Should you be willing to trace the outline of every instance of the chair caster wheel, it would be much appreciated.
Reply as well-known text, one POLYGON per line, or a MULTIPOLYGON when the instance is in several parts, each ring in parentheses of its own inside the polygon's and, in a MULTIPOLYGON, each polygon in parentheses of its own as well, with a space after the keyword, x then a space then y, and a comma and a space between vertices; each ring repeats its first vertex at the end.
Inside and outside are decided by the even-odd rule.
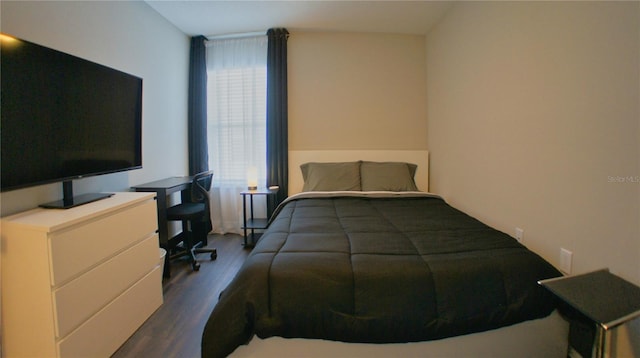
POLYGON ((213 252, 212 252, 210 256, 211 258, 211 260, 216 260, 217 258, 217 253, 213 252))
POLYGON ((200 264, 196 262, 195 261, 192 265, 193 271, 199 271, 200 267, 200 264))

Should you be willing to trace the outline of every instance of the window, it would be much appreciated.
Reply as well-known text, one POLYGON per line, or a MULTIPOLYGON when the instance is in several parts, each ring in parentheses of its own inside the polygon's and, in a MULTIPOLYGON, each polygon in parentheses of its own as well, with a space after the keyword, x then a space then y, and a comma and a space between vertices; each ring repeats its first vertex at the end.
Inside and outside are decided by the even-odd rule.
POLYGON ((207 41, 207 118, 209 157, 209 167, 214 170, 214 189, 218 193, 219 203, 212 203, 214 227, 220 232, 239 232, 241 215, 241 204, 239 192, 247 188, 247 171, 251 168, 257 168, 259 183, 266 183, 266 82, 267 36, 257 36, 244 38, 213 40, 207 41), (216 218, 216 206, 221 217, 216 218))

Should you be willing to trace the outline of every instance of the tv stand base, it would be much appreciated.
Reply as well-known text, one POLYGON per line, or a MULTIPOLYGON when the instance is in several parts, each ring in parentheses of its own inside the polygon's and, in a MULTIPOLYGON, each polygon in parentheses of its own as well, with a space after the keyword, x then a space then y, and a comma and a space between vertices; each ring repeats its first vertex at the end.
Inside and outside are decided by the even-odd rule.
POLYGON ((63 199, 39 205, 40 207, 50 209, 67 209, 78 206, 110 197, 114 195, 113 193, 88 193, 90 194, 85 194, 71 197, 71 199, 63 199))

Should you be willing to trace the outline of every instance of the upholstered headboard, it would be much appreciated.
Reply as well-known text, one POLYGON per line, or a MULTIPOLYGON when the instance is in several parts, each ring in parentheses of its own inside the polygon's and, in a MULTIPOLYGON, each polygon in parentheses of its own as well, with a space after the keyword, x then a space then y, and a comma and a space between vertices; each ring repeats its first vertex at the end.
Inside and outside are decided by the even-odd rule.
POLYGON ((300 169, 300 165, 308 162, 340 162, 364 160, 367 161, 392 161, 412 163, 418 165, 415 177, 415 181, 417 186, 420 191, 429 191, 429 154, 427 150, 307 150, 300 151, 289 151, 289 187, 288 194, 292 195, 302 191, 303 183, 302 173, 300 169))

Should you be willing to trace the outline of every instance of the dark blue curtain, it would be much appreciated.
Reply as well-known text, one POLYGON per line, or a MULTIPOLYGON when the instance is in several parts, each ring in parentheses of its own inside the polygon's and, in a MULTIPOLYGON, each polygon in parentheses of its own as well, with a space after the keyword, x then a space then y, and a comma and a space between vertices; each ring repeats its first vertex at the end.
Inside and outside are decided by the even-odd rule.
POLYGON ((271 216, 278 204, 287 197, 288 189, 288 101, 287 78, 287 42, 289 34, 285 28, 268 29, 267 74, 267 181, 267 186, 278 185, 280 189, 276 196, 269 196, 267 208, 269 217, 271 216))
MULTIPOLYGON (((207 111, 206 90, 207 86, 205 36, 196 36, 191 38, 190 51, 189 79, 188 92, 188 148, 189 174, 194 175, 208 170, 207 122, 207 111)), ((213 229, 209 214, 203 221, 195 224, 192 230, 203 233, 204 237, 213 229)), ((203 242, 203 246, 207 245, 206 238, 203 242)))
POLYGON ((206 90, 207 86, 205 36, 196 36, 191 38, 190 54, 188 108, 188 144, 189 174, 194 175, 208 170, 207 122, 207 109, 206 90))

